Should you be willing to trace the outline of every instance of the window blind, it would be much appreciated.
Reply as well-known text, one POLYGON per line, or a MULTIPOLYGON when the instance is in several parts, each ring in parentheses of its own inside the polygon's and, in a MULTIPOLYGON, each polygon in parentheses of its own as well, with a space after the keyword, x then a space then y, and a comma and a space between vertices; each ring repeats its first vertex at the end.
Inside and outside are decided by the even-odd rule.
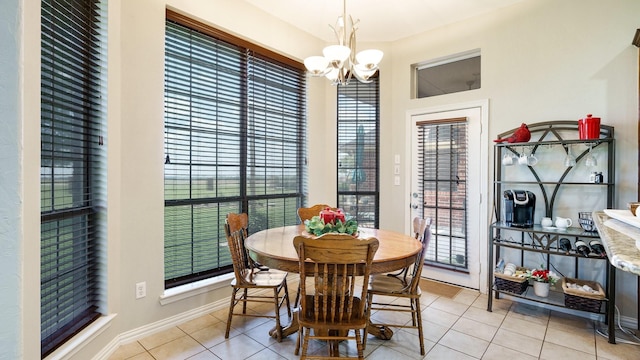
POLYGON ((305 98, 306 78, 302 69, 281 62, 230 36, 168 11, 166 24, 165 72, 165 287, 172 287, 230 271, 231 261, 224 230, 224 221, 228 212, 247 212, 249 216, 249 230, 253 232, 272 227, 297 223, 297 209, 302 203, 306 108, 305 98))
POLYGON ((450 267, 462 270, 468 269, 467 258, 467 180, 468 136, 466 119, 450 119, 441 121, 425 122, 418 125, 418 158, 419 190, 423 197, 423 217, 428 217, 432 219, 432 228, 434 232, 430 246, 425 257, 427 262, 441 266, 450 267))
POLYGON ((41 353, 43 358, 100 315, 99 309, 100 301, 104 295, 100 292, 101 270, 100 255, 104 240, 103 204, 105 199, 106 157, 104 125, 105 121, 104 81, 105 77, 103 39, 106 12, 101 1, 91 0, 82 2, 58 0, 42 0, 41 23, 41 235, 41 353))
POLYGON ((375 76, 370 83, 363 83, 354 80, 345 86, 338 86, 337 91, 338 101, 337 138, 338 188, 338 207, 342 208, 346 213, 355 218, 360 226, 377 228, 379 223, 379 126, 380 122, 379 99, 379 77, 375 76))

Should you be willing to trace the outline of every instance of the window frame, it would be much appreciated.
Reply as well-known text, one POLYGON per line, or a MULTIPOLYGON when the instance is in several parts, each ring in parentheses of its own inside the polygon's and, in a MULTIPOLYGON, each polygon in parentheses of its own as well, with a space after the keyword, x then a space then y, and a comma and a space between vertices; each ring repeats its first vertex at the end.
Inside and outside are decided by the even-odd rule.
MULTIPOLYGON (((228 261, 218 261, 217 266, 208 266, 204 271, 185 270, 185 274, 177 277, 169 273, 168 255, 171 238, 167 213, 177 206, 218 206, 216 218, 206 218, 214 223, 212 233, 206 235, 217 249, 216 258, 222 260, 224 251, 228 253, 223 225, 227 212, 244 212, 249 214, 249 231, 254 232, 270 227, 292 225, 298 222, 296 211, 305 201, 306 173, 306 75, 303 64, 172 11, 166 10, 167 31, 171 22, 197 35, 236 50, 241 65, 238 71, 238 124, 234 123, 239 149, 236 154, 239 179, 237 193, 197 198, 190 193, 186 197, 175 199, 168 197, 167 182, 167 161, 174 161, 168 149, 167 123, 168 117, 165 106, 165 198, 165 289, 228 273, 232 270, 230 256, 228 261), (280 193, 265 183, 275 177, 273 159, 279 157, 283 159, 280 193), (279 89, 293 98, 282 99, 283 105, 280 113, 269 107, 272 103, 268 97, 279 89), (270 82, 277 76, 272 73, 278 69, 295 74, 289 77, 283 76, 283 83, 270 82), (294 173, 294 183, 284 180, 289 173, 294 173), (266 181, 261 189, 255 187, 261 180, 266 181), (284 124, 276 129, 272 126, 279 123, 284 124), (295 103, 292 109, 286 106, 295 103)), ((192 235, 198 229, 192 219, 191 230, 191 256, 192 265, 197 253, 196 242, 200 241, 192 235)), ((209 154, 217 154, 222 147, 217 147, 209 154)), ((187 166, 194 166, 194 161, 190 158, 187 166)), ((217 187, 218 182, 213 179, 212 186, 217 187)), ((165 94, 167 99, 167 83, 165 79, 165 94)), ((221 135, 211 134, 211 139, 221 135)), ((189 117, 188 123, 192 123, 193 119, 189 117)), ((217 165, 218 160, 210 160, 217 165)), ((215 155, 217 159, 223 155, 215 155)), ((183 243, 190 241, 185 238, 183 243)))
POLYGON ((379 72, 370 78, 371 82, 365 83, 353 80, 346 85, 339 85, 336 92, 337 104, 337 121, 336 130, 337 146, 336 150, 337 170, 337 205, 356 220, 362 226, 379 228, 380 174, 380 80, 379 72), (341 174, 345 169, 353 181, 346 181, 341 174), (362 102, 373 102, 372 106, 368 109, 361 105, 362 102), (348 197, 355 197, 355 204, 348 204, 348 197), (361 165, 358 165, 358 152, 362 153, 361 165), (350 154, 347 162, 344 157, 345 149, 350 154), (356 96, 356 100, 349 100, 348 93, 356 96), (372 208, 368 202, 371 197, 375 201, 372 208), (373 116, 373 121, 360 119, 373 116), (348 185, 350 189, 340 189, 344 185, 348 185), (355 149, 351 144, 354 138, 355 136, 355 149), (367 204, 361 204, 361 200, 366 200, 367 204), (358 135, 358 129, 362 129, 362 133, 358 135), (341 127, 347 129, 347 131, 341 131, 341 127), (355 129, 348 124, 355 124, 355 129), (346 146, 341 144, 347 141, 346 146), (374 155, 372 160, 369 154, 374 155), (363 124, 367 125, 366 131, 363 124))
POLYGON ((41 291, 41 328, 40 341, 42 358, 47 356, 101 316, 101 306, 105 298, 102 288, 104 268, 102 260, 106 238, 106 148, 105 144, 106 120, 106 2, 95 0, 79 3, 55 0, 41 0, 41 199, 41 261, 40 265, 41 291))
POLYGON ((429 121, 425 121, 419 124, 418 147, 419 154, 418 165, 418 170, 420 182, 418 189, 422 205, 420 209, 422 217, 432 219, 432 242, 425 256, 425 262, 431 266, 444 268, 462 272, 469 272, 470 265, 468 261, 468 214, 467 210, 468 196, 469 127, 467 117, 429 121), (437 171, 425 171, 433 168, 437 171), (457 176, 462 173, 464 177, 457 176))

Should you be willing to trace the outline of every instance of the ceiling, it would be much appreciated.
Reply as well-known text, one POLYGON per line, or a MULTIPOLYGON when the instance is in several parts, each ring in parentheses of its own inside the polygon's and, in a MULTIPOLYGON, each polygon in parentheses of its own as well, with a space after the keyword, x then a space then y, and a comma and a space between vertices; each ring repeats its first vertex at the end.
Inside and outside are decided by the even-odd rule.
MULTIPOLYGON (((525 0, 402 0, 398 1, 388 0, 346 0, 347 16, 351 15, 355 21, 360 19, 360 24, 358 30, 358 41, 385 42, 394 41, 432 29, 486 13, 525 0)), ((334 35, 329 25, 334 25, 338 16, 342 15, 343 7, 343 0, 243 0, 246 2, 304 31, 328 42, 336 41, 334 35)))

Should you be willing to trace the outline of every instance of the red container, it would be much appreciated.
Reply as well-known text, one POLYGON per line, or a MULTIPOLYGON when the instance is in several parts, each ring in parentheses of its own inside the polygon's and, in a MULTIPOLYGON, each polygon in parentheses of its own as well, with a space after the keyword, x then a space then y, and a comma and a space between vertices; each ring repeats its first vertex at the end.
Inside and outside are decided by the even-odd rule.
POLYGON ((328 207, 323 210, 321 210, 320 215, 321 220, 326 224, 332 223, 333 225, 335 217, 335 213, 328 207))
POLYGON ((600 117, 592 117, 592 114, 588 114, 586 118, 578 120, 578 124, 579 138, 580 140, 595 139, 599 139, 600 135, 600 117))

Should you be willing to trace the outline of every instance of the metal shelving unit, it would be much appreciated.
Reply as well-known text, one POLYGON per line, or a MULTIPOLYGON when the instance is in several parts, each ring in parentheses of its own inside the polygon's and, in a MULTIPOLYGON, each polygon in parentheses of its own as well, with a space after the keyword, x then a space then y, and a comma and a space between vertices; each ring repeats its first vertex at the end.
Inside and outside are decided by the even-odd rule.
MULTIPOLYGON (((494 214, 496 221, 489 226, 489 263, 488 280, 489 288, 494 296, 488 296, 488 311, 492 311, 493 297, 498 298, 502 294, 538 303, 561 307, 565 306, 562 291, 551 291, 549 298, 541 298, 534 295, 530 285, 521 295, 495 288, 493 270, 501 254, 501 248, 514 249, 520 252, 520 265, 524 265, 526 252, 533 252, 550 255, 546 257, 546 267, 550 268, 551 255, 574 258, 574 271, 577 275, 584 257, 574 252, 565 253, 557 247, 558 240, 562 237, 588 242, 599 237, 598 233, 585 231, 578 227, 570 227, 565 230, 545 228, 537 224, 528 228, 511 227, 505 224, 501 218, 502 212, 502 195, 507 186, 526 186, 535 188, 544 207, 544 216, 553 218, 553 213, 558 203, 558 194, 562 188, 576 187, 582 189, 593 187, 604 187, 607 208, 613 208, 615 185, 614 128, 601 124, 600 139, 578 140, 578 121, 551 121, 527 125, 532 136, 528 143, 497 143, 494 147, 494 214), (528 149, 528 154, 533 154, 546 147, 562 147, 566 156, 575 145, 593 149, 603 147, 607 155, 606 174, 606 182, 596 183, 577 181, 568 179, 575 166, 556 168, 556 178, 543 180, 543 175, 548 176, 549 168, 544 166, 525 166, 529 172, 528 178, 508 179, 502 160, 505 153, 518 157, 528 149), (515 238, 506 234, 515 234, 515 238)), ((606 261, 606 292, 607 296, 599 313, 603 315, 609 326, 609 343, 615 343, 613 306, 615 302, 615 294, 612 282, 615 278, 615 270, 606 257, 589 256, 589 259, 606 261)), ((577 164, 590 153, 588 149, 575 154, 577 164)), ((499 138, 506 138, 518 129, 514 129, 498 135, 499 138)))

